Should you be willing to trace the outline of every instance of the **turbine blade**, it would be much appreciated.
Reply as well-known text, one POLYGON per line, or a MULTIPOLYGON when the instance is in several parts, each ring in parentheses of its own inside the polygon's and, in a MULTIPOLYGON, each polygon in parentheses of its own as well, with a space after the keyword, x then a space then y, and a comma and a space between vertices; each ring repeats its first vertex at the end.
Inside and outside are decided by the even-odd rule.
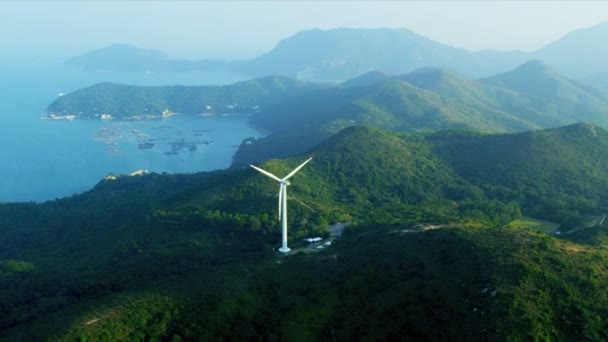
POLYGON ((296 168, 285 177, 284 176, 283 180, 287 180, 288 179, 298 172, 301 168, 311 160, 312 160, 312 157, 311 157, 296 168))
POLYGON ((278 181, 281 182, 282 180, 276 176, 267 171, 264 170, 253 165, 250 165, 251 167, 265 175, 278 181))
POLYGON ((284 185, 282 183, 281 185, 278 198, 278 219, 281 220, 281 213, 282 203, 283 189, 284 185))

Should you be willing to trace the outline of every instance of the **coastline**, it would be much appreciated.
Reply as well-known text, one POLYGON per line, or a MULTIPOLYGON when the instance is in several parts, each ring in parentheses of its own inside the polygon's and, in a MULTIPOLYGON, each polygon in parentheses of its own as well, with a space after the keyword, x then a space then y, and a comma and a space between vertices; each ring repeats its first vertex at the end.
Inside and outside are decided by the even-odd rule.
MULTIPOLYGON (((93 117, 89 116, 84 116, 80 113, 76 114, 61 114, 51 113, 41 116, 40 119, 45 120, 55 120, 59 121, 64 120, 70 121, 75 120, 100 120, 102 121, 117 120, 133 121, 151 119, 162 119, 177 116, 190 116, 213 117, 245 117, 249 118, 255 114, 252 112, 228 112, 218 113, 214 112, 194 113, 184 113, 172 112, 167 110, 160 114, 140 114, 128 116, 116 116, 112 114, 97 114, 93 117)), ((249 125, 262 133, 263 130, 251 124, 249 125)))

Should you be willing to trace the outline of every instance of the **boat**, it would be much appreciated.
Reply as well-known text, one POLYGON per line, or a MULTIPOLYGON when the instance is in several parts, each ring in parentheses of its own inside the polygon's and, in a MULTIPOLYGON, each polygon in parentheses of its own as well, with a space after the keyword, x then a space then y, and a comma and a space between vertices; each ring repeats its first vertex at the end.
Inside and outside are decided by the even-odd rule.
POLYGON ((154 147, 154 143, 150 142, 142 142, 144 143, 139 143, 138 146, 139 149, 150 149, 154 147))

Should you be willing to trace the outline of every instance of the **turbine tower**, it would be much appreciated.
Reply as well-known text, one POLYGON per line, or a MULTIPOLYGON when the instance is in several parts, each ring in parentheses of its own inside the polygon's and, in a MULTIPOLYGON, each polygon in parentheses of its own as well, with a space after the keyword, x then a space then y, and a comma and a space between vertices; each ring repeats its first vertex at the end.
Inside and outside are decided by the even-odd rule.
POLYGON ((253 165, 250 165, 251 167, 265 175, 279 182, 280 183, 279 200, 279 204, 278 208, 279 216, 282 222, 282 246, 279 250, 280 252, 285 253, 289 252, 290 250, 287 245, 287 188, 290 184, 287 180, 294 175, 306 164, 313 158, 311 157, 288 174, 288 175, 281 179, 271 173, 264 170, 253 165))

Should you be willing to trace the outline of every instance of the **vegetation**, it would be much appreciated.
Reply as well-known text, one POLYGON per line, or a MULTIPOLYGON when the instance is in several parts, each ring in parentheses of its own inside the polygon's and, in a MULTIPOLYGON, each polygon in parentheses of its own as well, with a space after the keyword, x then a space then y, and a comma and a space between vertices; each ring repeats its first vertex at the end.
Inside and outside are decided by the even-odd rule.
POLYGON ((202 339, 283 340, 295 336, 310 339, 446 339, 465 336, 469 339, 552 339, 565 340, 598 339, 608 335, 605 319, 608 298, 604 290, 608 282, 605 228, 601 224, 563 236, 575 243, 531 229, 504 226, 526 214, 566 225, 605 212, 607 131, 590 125, 575 125, 557 129, 516 134, 492 135, 466 131, 450 131, 428 134, 399 134, 361 126, 345 129, 300 157, 267 161, 262 167, 278 175, 285 174, 310 155, 315 159, 293 178, 289 191, 290 246, 303 247, 302 238, 313 235, 327 237, 328 223, 352 222, 345 235, 323 250, 281 257, 272 252, 280 240, 276 183, 247 168, 190 175, 146 175, 104 180, 87 193, 40 204, 26 203, 0 205, 0 282, 0 336, 9 340, 193 340, 202 339))
POLYGON ((458 174, 470 181, 476 181, 485 192, 504 201, 517 201, 527 213, 534 217, 547 219, 565 224, 564 228, 577 224, 580 213, 601 214, 608 202, 603 190, 608 184, 602 171, 608 164, 608 160, 605 151, 607 139, 606 131, 595 126, 584 124, 578 124, 556 129, 529 132, 512 135, 488 135, 480 138, 466 133, 452 132, 438 133, 429 139, 433 141, 434 150, 452 165, 458 174))
POLYGON ((333 88, 323 89, 275 103, 251 118, 253 124, 271 133, 266 137, 243 143, 234 157, 233 165, 240 166, 273 158, 284 157, 305 151, 343 128, 354 125, 369 125, 385 129, 404 132, 433 131, 454 128, 464 128, 490 132, 509 132, 554 127, 583 121, 608 127, 608 93, 588 85, 567 79, 540 62, 529 62, 509 72, 480 80, 468 79, 451 71, 429 68, 421 69, 405 75, 390 76, 378 73, 369 73, 333 88), (298 137, 290 141, 285 137, 298 137))
POLYGON ((553 127, 584 121, 608 127, 608 92, 583 83, 567 79, 540 62, 529 62, 509 72, 480 80, 472 80, 446 70, 427 68, 403 75, 391 76, 377 72, 372 72, 335 86, 300 82, 282 76, 273 76, 242 82, 227 86, 199 86, 145 87, 110 84, 98 84, 58 98, 48 108, 49 113, 55 115, 74 115, 79 118, 98 118, 105 113, 117 118, 160 116, 164 113, 210 114, 217 113, 252 113, 250 121, 255 126, 269 134, 265 138, 244 140, 233 160, 233 165, 237 167, 276 158, 283 158, 306 151, 342 129, 354 125, 366 125, 402 132, 420 132, 456 128, 464 128, 490 132, 510 132, 553 127))
POLYGON ((511 222, 506 226, 513 228, 524 228, 537 230, 549 234, 554 234, 560 225, 558 223, 526 217, 521 218, 511 222))
POLYGON ((107 83, 97 84, 57 98, 47 109, 50 114, 61 115, 75 115, 79 118, 98 118, 103 114, 110 114, 114 117, 119 118, 138 116, 146 117, 150 115, 159 116, 166 111, 173 113, 202 114, 225 113, 249 113, 257 111, 280 98, 288 98, 318 88, 318 85, 300 82, 284 77, 270 76, 262 78, 241 82, 226 86, 165 86, 155 87, 131 86, 107 83))
POLYGON ((315 340, 388 339, 398 338, 419 339, 448 339, 454 337, 476 340, 496 339, 501 340, 557 339, 561 340, 600 339, 608 333, 608 327, 602 318, 606 313, 607 257, 605 251, 558 240, 533 231, 517 229, 451 228, 409 234, 404 226, 366 225, 350 229, 335 245, 324 252, 278 259, 274 256, 239 255, 238 261, 205 266, 147 283, 144 287, 103 296, 84 305, 77 304, 55 316, 51 324, 45 318, 30 323, 29 330, 12 329, 6 338, 49 338, 53 340, 146 340, 151 339, 196 340, 202 339, 279 340, 298 338, 315 340))

